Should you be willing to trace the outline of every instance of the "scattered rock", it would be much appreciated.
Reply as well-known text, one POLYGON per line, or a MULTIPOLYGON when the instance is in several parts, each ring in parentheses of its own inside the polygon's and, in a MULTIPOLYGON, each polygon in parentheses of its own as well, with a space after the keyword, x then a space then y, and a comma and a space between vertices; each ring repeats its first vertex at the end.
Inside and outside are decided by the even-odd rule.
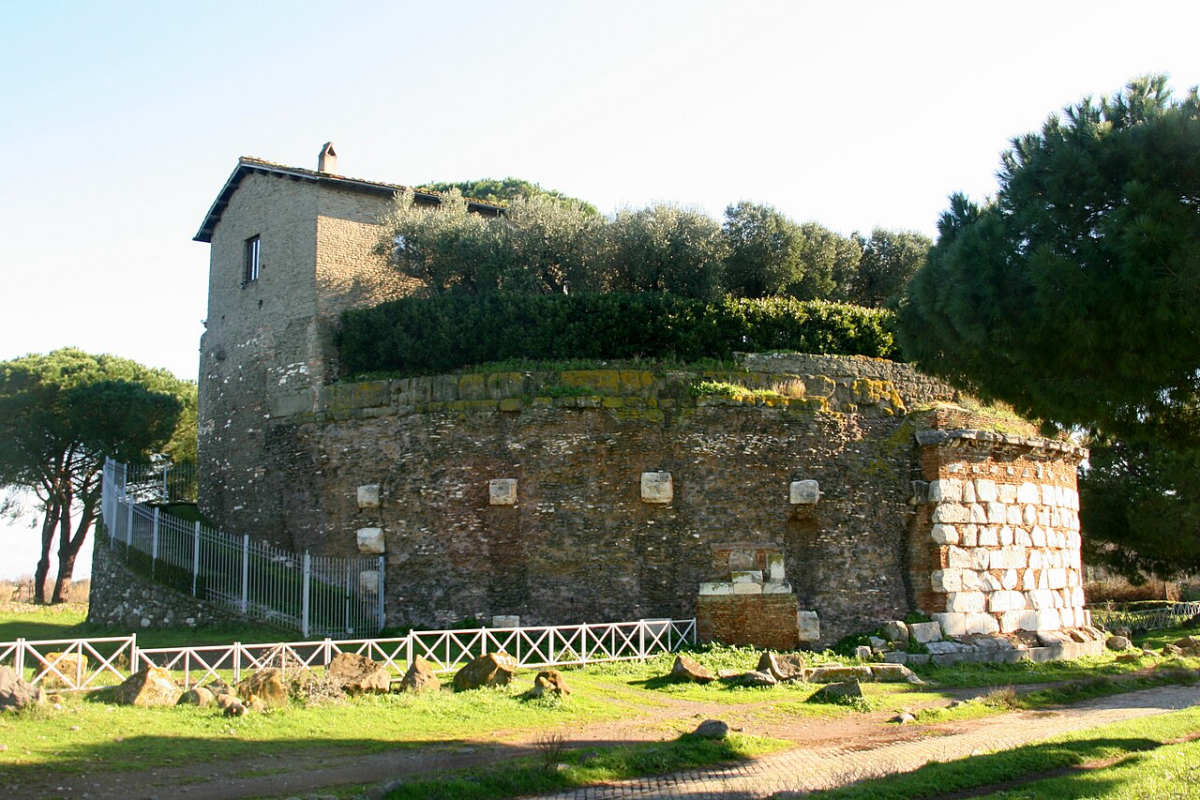
POLYGON ((209 689, 202 687, 196 687, 183 693, 177 702, 180 705, 194 705, 198 707, 206 707, 215 704, 215 698, 213 694, 209 689))
POLYGON ((215 698, 221 695, 229 695, 233 694, 232 688, 220 678, 215 678, 203 687, 206 688, 212 693, 215 698))
POLYGON ((1193 636, 1186 636, 1175 641, 1174 645, 1180 649, 1183 654, 1191 656, 1200 655, 1200 638, 1193 636))
POLYGON ((1116 625, 1107 628, 1108 632, 1113 636, 1123 637, 1127 639, 1131 637, 1132 633, 1129 627, 1121 625, 1116 625))
POLYGON ((807 680, 813 683, 831 683, 849 680, 871 680, 873 675, 871 666, 847 666, 836 665, 818 667, 808 671, 807 680))
POLYGON ((1129 649, 1131 645, 1130 640, 1125 636, 1119 635, 1115 635, 1108 638, 1106 644, 1107 648, 1111 650, 1118 651, 1129 649))
POLYGON ((153 666, 149 666, 133 674, 114 690, 112 696, 113 702, 119 705, 130 705, 146 707, 175 705, 183 692, 174 682, 166 670, 153 666))
POLYGON ((30 683, 21 678, 10 666, 0 666, 0 711, 16 710, 32 704, 40 704, 46 701, 45 691, 39 686, 30 683))
POLYGON ((885 652, 890 649, 889 642, 885 639, 875 636, 868 637, 868 642, 873 652, 885 652))
POLYGON ((261 698, 253 694, 251 694, 243 700, 243 704, 247 710, 254 711, 258 713, 262 713, 266 711, 267 707, 267 703, 261 698))
POLYGON ((859 681, 855 677, 846 681, 825 685, 813 695, 812 700, 835 700, 845 698, 862 698, 863 695, 859 681))
POLYGON ((943 633, 940 624, 936 622, 926 622, 922 623, 915 623, 908 625, 910 636, 918 642, 924 644, 942 639, 943 633))
POLYGON ((390 673, 386 667, 365 656, 354 653, 340 653, 331 660, 326 671, 326 676, 335 681, 349 694, 368 693, 387 693, 390 689, 390 673))
POLYGON ((516 660, 504 653, 488 653, 480 656, 470 662, 455 674, 453 684, 456 691, 464 691, 487 687, 507 685, 512 679, 517 669, 516 660))
POLYGON ((45 689, 66 688, 77 688, 77 683, 80 684, 87 679, 88 659, 86 655, 71 653, 50 652, 46 654, 46 672, 39 682, 45 689))
POLYGON ((760 658, 755 671, 762 672, 767 672, 780 682, 798 680, 803 681, 805 673, 805 658, 799 654, 778 654, 770 652, 763 652, 760 658))
POLYGON ((1161 653, 1164 657, 1181 657, 1185 652, 1178 646, 1174 644, 1169 643, 1163 646, 1161 653))
POLYGON ((740 676, 739 683, 744 686, 753 686, 757 687, 766 686, 773 686, 778 683, 777 679, 769 672, 759 671, 755 670, 746 672, 740 676))
POLYGON ((902 712, 889 719, 890 722, 903 725, 912 723, 916 721, 915 716, 907 712, 902 712))
POLYGON ((1130 653, 1118 655, 1115 659, 1115 661, 1125 663, 1134 663, 1139 661, 1142 657, 1142 653, 1130 653))
POLYGON ((908 643, 910 636, 908 625, 900 621, 889 621, 883 625, 882 630, 883 636, 890 641, 903 645, 908 643))
POLYGON ((914 685, 922 685, 926 683, 908 668, 901 664, 880 664, 871 666, 871 673, 873 680, 881 682, 907 682, 914 685))
POLYGON ((679 654, 674 662, 670 677, 698 683, 707 683, 713 681, 714 677, 711 671, 685 654, 679 654))
POLYGON ((698 738, 718 740, 722 740, 726 738, 730 729, 728 724, 720 720, 709 719, 704 721, 693 731, 692 735, 698 738))
POLYGON ((864 661, 870 661, 874 654, 872 647, 863 645, 855 647, 854 656, 856 659, 864 661))
POLYGON ((526 693, 526 697, 533 699, 541 697, 547 694, 553 694, 561 696, 569 696, 571 692, 562 673, 554 668, 540 671, 535 678, 533 688, 526 693))
POLYGON ((401 680, 400 687, 401 691, 417 693, 440 690, 440 682, 429 661, 419 656, 415 656, 412 663, 401 680))
POLYGON ((286 705, 288 701, 288 692, 284 685, 282 671, 276 668, 265 668, 257 671, 236 685, 237 695, 245 701, 254 695, 270 706, 286 705))

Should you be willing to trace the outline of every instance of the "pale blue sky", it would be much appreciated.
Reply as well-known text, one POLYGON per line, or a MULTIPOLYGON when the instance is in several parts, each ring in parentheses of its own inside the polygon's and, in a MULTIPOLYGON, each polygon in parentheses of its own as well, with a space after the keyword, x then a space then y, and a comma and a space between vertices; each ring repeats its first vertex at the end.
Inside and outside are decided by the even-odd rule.
MULTIPOLYGON (((999 154, 1011 137, 1038 127, 1047 114, 1088 94, 1112 93, 1137 74, 1167 71, 1177 92, 1200 82, 1200 5, 1193 2, 1004 2, 666 2, 614 0, 607 2, 72 2, 0 0, 5 20, 0 66, 6 84, 0 108, 0 148, 6 163, 0 183, 0 360, 68 345, 118 354, 194 378, 205 302, 208 247, 190 240, 240 154, 313 169, 320 144, 334 140, 343 174, 403 184, 516 175, 588 200, 604 211, 661 200, 697 205, 717 217, 729 203, 744 199, 772 204, 799 221, 815 220, 843 233, 879 226, 932 232, 950 192, 992 193, 999 154)), ((31 571, 36 556, 29 530, 0 528, 0 576, 31 571)))

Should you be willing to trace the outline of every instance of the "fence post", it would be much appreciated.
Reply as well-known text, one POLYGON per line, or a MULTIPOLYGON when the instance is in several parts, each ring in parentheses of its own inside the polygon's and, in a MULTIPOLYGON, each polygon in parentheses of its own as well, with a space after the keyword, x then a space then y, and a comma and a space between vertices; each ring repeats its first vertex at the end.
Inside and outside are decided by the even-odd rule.
POLYGON ((136 640, 136 633, 130 634, 130 675, 138 671, 138 666, 137 662, 138 658, 138 650, 136 640))
POLYGON ((193 568, 192 595, 197 596, 197 589, 199 568, 200 550, 201 524, 198 519, 194 524, 193 568))
POLYGON ((348 561, 346 565, 345 589, 344 612, 344 620, 343 631, 346 633, 351 633, 351 579, 352 567, 348 561))
POLYGON ((415 632, 410 630, 406 636, 406 666, 411 668, 413 661, 414 640, 415 632))
POLYGON ((236 641, 233 645, 234 653, 233 676, 234 683, 236 684, 240 682, 241 667, 241 643, 236 641))
POLYGON ((640 660, 644 662, 647 658, 645 639, 646 622, 644 618, 638 620, 639 652, 640 660))
POLYGON ((152 519, 151 544, 151 555, 152 559, 151 568, 152 577, 154 576, 156 563, 158 556, 158 551, 160 524, 160 508, 155 507, 152 519))
MULTIPOLYGON (((126 496, 125 501, 127 509, 127 521, 126 542, 127 548, 132 547, 134 509, 134 503, 126 496)), ((128 560, 128 551, 126 555, 128 560)))
POLYGON ((249 550, 249 546, 250 538, 248 534, 243 535, 242 561, 241 610, 243 614, 248 613, 249 550))
POLYGON ((18 638, 16 641, 15 670, 18 678, 24 679, 24 672, 25 638, 18 638))
POLYGON ((378 618, 377 623, 377 633, 383 630, 385 626, 385 599, 384 595, 385 585, 385 573, 386 561, 385 556, 379 555, 378 562, 377 613, 378 618))
POLYGON ((310 553, 306 550, 303 557, 302 609, 302 634, 306 639, 309 635, 310 623, 310 589, 311 567, 311 558, 310 553))

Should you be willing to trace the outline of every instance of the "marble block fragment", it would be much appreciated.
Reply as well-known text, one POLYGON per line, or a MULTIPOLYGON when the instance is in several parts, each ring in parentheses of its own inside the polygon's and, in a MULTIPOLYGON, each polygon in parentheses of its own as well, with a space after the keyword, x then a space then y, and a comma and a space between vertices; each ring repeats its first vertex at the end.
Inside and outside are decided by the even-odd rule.
POLYGON ((673 501, 673 482, 671 472, 644 472, 641 476, 641 498, 643 502, 653 504, 667 504, 673 501))
POLYGON ((789 488, 789 500, 792 505, 812 505, 818 502, 820 494, 819 485, 816 480, 803 480, 799 481, 791 481, 789 488))
POLYGON ((501 478, 489 480, 489 505, 500 506, 511 506, 517 504, 517 479, 501 478))
POLYGON ((386 550, 386 545, 383 528, 370 527, 357 530, 357 546, 359 551, 363 553, 374 554, 383 554, 386 550))
POLYGON ((357 503, 359 508, 376 508, 380 506, 380 501, 381 493, 379 484, 371 484, 367 485, 362 485, 357 487, 357 503))

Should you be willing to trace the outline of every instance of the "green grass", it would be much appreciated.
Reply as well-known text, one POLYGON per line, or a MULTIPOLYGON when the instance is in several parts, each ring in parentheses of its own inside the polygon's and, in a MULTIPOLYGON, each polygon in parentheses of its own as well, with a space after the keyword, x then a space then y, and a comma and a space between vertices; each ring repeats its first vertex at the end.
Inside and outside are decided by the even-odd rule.
POLYGON ((649 775, 663 774, 696 767, 745 759, 786 748, 790 743, 781 740, 730 733, 727 739, 720 741, 698 739, 686 734, 673 741, 595 749, 558 751, 554 739, 543 739, 539 756, 518 759, 495 768, 463 770, 433 779, 410 781, 384 796, 389 800, 482 800, 561 791, 594 784, 649 775))
POLYGON ((1200 796, 1200 777, 1194 770, 1200 750, 1193 744, 1155 750, 1164 743, 1192 735, 1200 728, 1200 707, 1103 726, 996 753, 976 755, 944 763, 934 762, 910 773, 862 782, 846 788, 809 795, 820 800, 902 800, 944 796, 953 793, 1012 798, 1159 798, 1200 796), (1033 783, 990 796, 986 791, 1001 784, 1041 778, 1043 773, 1081 766, 1089 762, 1123 758, 1138 753, 1120 766, 1056 778, 1046 784, 1033 783), (1164 776, 1169 773, 1175 777, 1175 788, 1160 793, 1150 788, 1165 788, 1164 776), (1163 755, 1149 759, 1150 751, 1163 755), (1189 787, 1188 793, 1179 794, 1179 789, 1189 787))
POLYGON ((29 603, 2 603, 0 607, 0 642, 14 641, 20 638, 28 640, 51 640, 67 638, 74 638, 86 619, 87 609, 86 604, 70 603, 55 605, 36 605, 29 603))

